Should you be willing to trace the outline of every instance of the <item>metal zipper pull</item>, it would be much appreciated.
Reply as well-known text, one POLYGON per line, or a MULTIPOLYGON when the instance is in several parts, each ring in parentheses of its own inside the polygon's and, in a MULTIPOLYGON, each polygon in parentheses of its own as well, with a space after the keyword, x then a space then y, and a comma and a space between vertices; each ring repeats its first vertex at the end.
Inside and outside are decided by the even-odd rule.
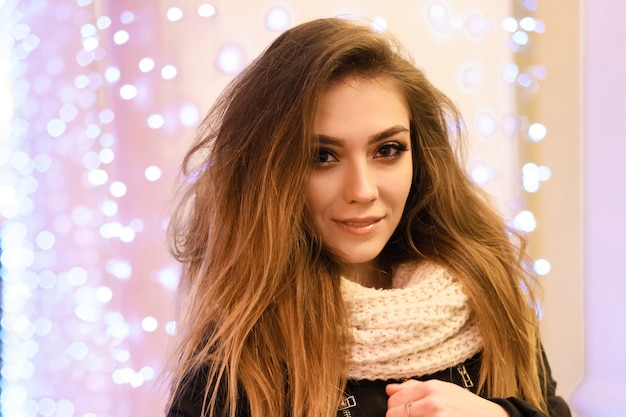
POLYGON ((352 395, 353 396, 345 397, 341 402, 338 410, 342 412, 343 416, 344 417, 349 417, 353 416, 349 409, 355 407, 356 405, 356 400, 354 396, 352 395))
POLYGON ((462 379, 463 384, 464 388, 468 389, 474 386, 474 384, 465 366, 466 365, 459 365, 456 367, 462 379))

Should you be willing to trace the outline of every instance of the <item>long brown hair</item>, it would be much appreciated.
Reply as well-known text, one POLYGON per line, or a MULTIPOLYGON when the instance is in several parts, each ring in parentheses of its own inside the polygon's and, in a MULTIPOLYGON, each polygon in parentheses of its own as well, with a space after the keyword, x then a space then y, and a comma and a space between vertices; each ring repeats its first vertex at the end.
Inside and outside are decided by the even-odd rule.
POLYGON ((319 98, 331 83, 348 76, 391 79, 405 96, 411 118, 413 183, 401 223, 380 256, 380 262, 389 266, 411 259, 428 259, 446 266, 458 279, 471 301, 484 343, 480 388, 487 396, 518 396, 545 410, 538 372, 540 359, 532 285, 524 268, 523 239, 508 227, 490 205, 484 193, 469 180, 460 163, 454 146, 462 141, 461 119, 454 105, 415 68, 396 41, 361 24, 338 19, 318 19, 286 31, 227 87, 202 123, 195 142, 183 161, 184 186, 170 222, 171 251, 182 262, 181 303, 184 309, 179 325, 172 375, 173 399, 182 394, 191 377, 202 375, 207 384, 202 412, 212 416, 217 403, 234 416, 238 398, 244 391, 253 417, 281 415, 327 417, 335 414, 346 380, 350 337, 340 289, 337 264, 323 249, 309 224, 303 190, 307 187, 316 135, 313 129, 319 98))

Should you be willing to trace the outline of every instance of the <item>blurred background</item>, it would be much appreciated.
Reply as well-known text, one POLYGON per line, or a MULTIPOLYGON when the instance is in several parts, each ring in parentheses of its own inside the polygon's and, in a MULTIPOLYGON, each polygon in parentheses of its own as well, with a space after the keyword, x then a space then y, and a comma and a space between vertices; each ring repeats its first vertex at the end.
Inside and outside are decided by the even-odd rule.
POLYGON ((165 228, 181 161, 200 120, 224 86, 285 29, 312 18, 334 16, 362 19, 397 36, 431 80, 457 103, 464 115, 470 140, 466 168, 473 179, 493 195, 505 217, 530 237, 530 251, 544 289, 541 313, 543 338, 560 394, 567 398, 578 417, 626 417, 626 324, 625 212, 626 138, 623 126, 626 115, 626 64, 624 27, 626 6, 621 0, 388 0, 314 0, 0 0, 0 230, 2 287, 0 415, 7 417, 121 417, 162 415, 168 384, 158 381, 176 327, 173 312, 178 266, 166 251, 165 228))

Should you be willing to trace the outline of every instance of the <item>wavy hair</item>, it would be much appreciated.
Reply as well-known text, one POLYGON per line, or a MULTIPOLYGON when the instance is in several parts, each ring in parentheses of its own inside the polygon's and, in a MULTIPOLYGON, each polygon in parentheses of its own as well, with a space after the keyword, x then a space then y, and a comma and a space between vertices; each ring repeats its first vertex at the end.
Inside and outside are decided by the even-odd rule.
POLYGON ((464 139, 461 118, 453 103, 426 79, 395 40, 358 23, 333 18, 310 21, 284 32, 225 89, 200 126, 195 141, 183 160, 184 185, 169 225, 171 251, 182 264, 180 292, 181 315, 171 374, 172 400, 183 393, 190 378, 200 375, 207 383, 203 401, 203 415, 214 416, 218 408, 234 416, 243 390, 253 417, 286 415, 314 417, 334 416, 345 385, 350 341, 336 261, 324 251, 308 218, 304 191, 312 168, 311 155, 317 145, 314 127, 319 98, 331 84, 347 77, 393 80, 409 106, 414 173, 412 185, 401 222, 379 258, 388 268, 406 260, 427 259, 446 266, 456 276, 469 298, 485 344, 479 384, 482 393, 495 397, 517 396, 545 410, 538 370, 542 366, 531 278, 524 268, 524 239, 509 228, 490 204, 484 192, 470 181, 460 162, 457 147, 464 139))

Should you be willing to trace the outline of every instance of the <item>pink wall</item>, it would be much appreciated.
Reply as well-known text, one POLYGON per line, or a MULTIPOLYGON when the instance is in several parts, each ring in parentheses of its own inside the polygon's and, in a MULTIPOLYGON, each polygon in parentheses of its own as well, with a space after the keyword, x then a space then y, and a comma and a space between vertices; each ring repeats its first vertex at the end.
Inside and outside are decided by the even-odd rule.
POLYGON ((626 416, 626 270, 624 237, 626 233, 626 132, 623 125, 626 118, 626 59, 623 28, 626 20, 626 4, 621 0, 587 0, 584 5, 585 50, 583 54, 584 128, 584 161, 585 281, 585 327, 586 352, 585 377, 575 396, 575 403, 581 415, 587 417, 609 417, 626 416))

